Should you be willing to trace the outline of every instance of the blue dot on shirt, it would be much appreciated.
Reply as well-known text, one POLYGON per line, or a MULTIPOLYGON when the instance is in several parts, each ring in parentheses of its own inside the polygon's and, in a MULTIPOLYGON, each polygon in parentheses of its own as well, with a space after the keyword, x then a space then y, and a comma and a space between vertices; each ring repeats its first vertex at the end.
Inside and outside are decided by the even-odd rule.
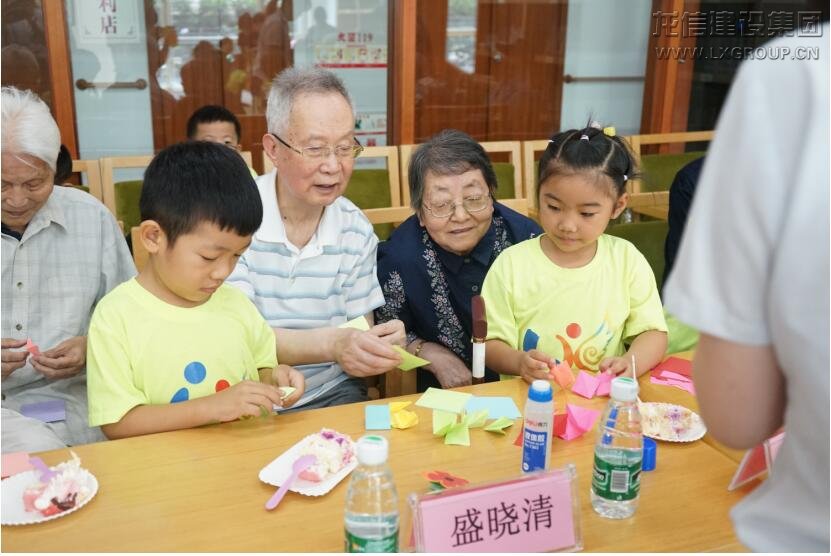
POLYGON ((173 396, 170 403, 175 403, 189 400, 189 393, 187 389, 183 387, 178 390, 173 396))
POLYGON ((206 367, 201 362, 195 361, 187 365, 184 370, 184 376, 187 381, 192 384, 198 384, 206 378, 206 367))

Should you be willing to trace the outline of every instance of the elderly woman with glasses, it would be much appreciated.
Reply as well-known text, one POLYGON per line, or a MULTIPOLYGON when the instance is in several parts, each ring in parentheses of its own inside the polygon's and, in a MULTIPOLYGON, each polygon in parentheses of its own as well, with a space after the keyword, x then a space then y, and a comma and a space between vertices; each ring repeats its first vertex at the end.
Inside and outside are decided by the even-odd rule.
POLYGON ((343 197, 357 157, 363 149, 356 141, 354 108, 343 82, 331 72, 320 68, 288 68, 275 77, 267 102, 268 133, 263 137, 264 150, 276 169, 256 179, 264 209, 262 224, 227 282, 243 289, 275 331, 278 361, 297 367, 305 376, 306 392, 291 410, 344 404, 368 399, 364 377, 382 374, 402 362, 390 344, 405 342, 403 323, 397 320, 373 326, 373 310, 385 303, 376 274, 377 238, 369 221, 355 205, 343 197), (371 328, 368 332, 339 326, 357 317, 366 317, 371 328))
MULTIPOLYGON (((496 179, 490 160, 481 145, 462 131, 444 130, 416 149, 410 161, 409 172, 411 203, 416 214, 407 219, 378 250, 378 274, 387 303, 375 312, 377 322, 402 320, 407 331, 407 350, 432 363, 418 371, 418 390, 422 391, 431 386, 449 388, 471 383, 471 337, 472 329, 471 298, 479 294, 486 273, 497 256, 507 247, 540 234, 542 230, 535 222, 495 201, 496 179)), ((487 369, 486 380, 496 380, 498 375, 487 369)))

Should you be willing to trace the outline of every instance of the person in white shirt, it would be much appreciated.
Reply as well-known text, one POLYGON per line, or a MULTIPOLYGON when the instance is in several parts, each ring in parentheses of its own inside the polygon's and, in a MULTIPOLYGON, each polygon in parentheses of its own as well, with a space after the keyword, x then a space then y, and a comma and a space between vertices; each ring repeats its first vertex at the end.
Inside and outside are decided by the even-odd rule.
POLYGON ((378 240, 369 221, 353 203, 343 197, 357 157, 362 149, 355 137, 355 120, 352 102, 341 80, 328 70, 289 68, 274 78, 267 105, 268 132, 263 138, 264 150, 276 169, 256 179, 264 207, 262 224, 227 282, 244 290, 275 331, 279 361, 297 368, 305 376, 306 392, 293 408, 307 409, 367 400, 365 377, 379 375, 397 366, 402 360, 390 345, 405 343, 404 325, 398 319, 374 326, 367 332, 336 327, 362 315, 373 325, 373 311, 385 302, 376 274, 376 253, 378 240))
POLYGON ((105 439, 99 429, 88 427, 85 371, 87 332, 92 312, 97 302, 114 287, 135 275, 136 270, 120 229, 112 214, 95 198, 75 188, 53 186, 60 143, 59 130, 46 105, 33 93, 8 87, 2 90, 2 312, 2 452, 50 450, 105 439), (25 416, 29 404, 49 401, 65 405, 65 417, 49 423, 25 416), (31 354, 25 349, 28 340, 40 347, 40 354, 31 354))
POLYGON ((754 551, 787 552, 829 552, 829 68, 828 25, 823 26, 821 37, 781 39, 767 44, 765 50, 792 53, 780 59, 751 60, 742 65, 719 120, 674 269, 665 291, 666 306, 681 320, 701 330, 701 338, 692 366, 701 414, 714 438, 733 448, 748 449, 764 441, 784 425, 785 438, 769 478, 730 512, 739 540, 754 551), (817 48, 818 58, 798 60, 796 54, 817 48))

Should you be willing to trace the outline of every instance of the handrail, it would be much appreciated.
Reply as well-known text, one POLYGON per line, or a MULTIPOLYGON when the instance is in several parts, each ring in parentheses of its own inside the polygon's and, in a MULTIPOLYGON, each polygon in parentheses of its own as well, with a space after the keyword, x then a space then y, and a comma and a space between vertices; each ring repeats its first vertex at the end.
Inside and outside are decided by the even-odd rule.
POLYGON ((147 88, 147 82, 145 79, 139 78, 131 82, 113 82, 109 83, 101 82, 90 82, 83 78, 77 80, 76 83, 77 88, 81 90, 91 89, 130 89, 134 88, 140 90, 147 88))
POLYGON ((577 77, 566 73, 563 78, 565 83, 588 82, 626 82, 643 81, 645 77, 641 76, 601 76, 577 77))

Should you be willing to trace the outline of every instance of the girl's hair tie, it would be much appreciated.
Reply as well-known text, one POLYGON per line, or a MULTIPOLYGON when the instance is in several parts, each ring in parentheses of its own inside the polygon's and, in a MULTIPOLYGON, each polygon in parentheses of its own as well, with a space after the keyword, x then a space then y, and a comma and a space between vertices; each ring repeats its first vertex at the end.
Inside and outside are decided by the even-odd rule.
POLYGON ((616 131, 615 127, 611 126, 610 126, 603 128, 603 130, 602 130, 604 134, 610 137, 614 137, 616 135, 616 131))
POLYGON ((623 174, 623 180, 624 182, 628 181, 628 176, 625 174, 623 174))
POLYGON ((588 135, 586 134, 582 134, 580 138, 581 141, 586 141, 588 142, 590 140, 588 135))

